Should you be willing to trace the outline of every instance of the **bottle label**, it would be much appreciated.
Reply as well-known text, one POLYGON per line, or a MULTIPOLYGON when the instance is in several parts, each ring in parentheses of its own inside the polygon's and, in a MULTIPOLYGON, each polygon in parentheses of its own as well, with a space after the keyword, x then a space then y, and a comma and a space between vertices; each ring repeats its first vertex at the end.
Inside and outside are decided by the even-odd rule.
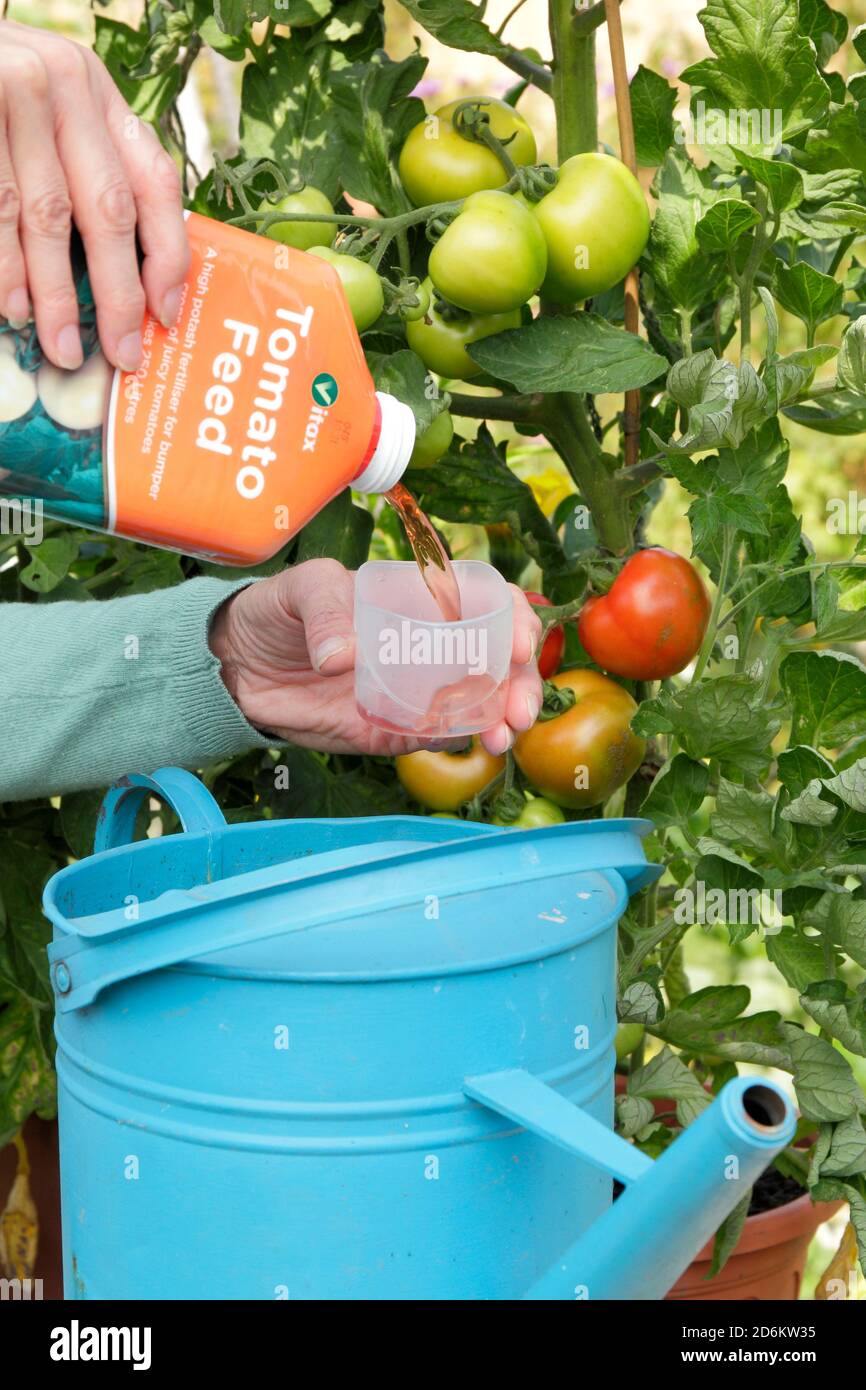
POLYGON ((377 418, 373 385, 336 272, 323 260, 193 213, 186 220, 192 259, 177 323, 167 330, 148 314, 143 322, 143 361, 136 374, 115 372, 109 397, 104 460, 108 530, 131 538, 232 563, 252 564, 273 554, 360 470, 369 452, 377 418))

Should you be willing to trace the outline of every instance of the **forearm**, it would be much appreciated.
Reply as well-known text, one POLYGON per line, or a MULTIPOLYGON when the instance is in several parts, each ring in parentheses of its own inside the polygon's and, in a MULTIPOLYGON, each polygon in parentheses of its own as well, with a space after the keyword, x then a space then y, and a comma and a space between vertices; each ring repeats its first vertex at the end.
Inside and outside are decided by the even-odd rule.
POLYGON ((193 768, 257 747, 267 747, 267 741, 246 721, 221 680, 220 663, 207 646, 210 620, 221 603, 240 586, 211 579, 195 579, 176 588, 102 602, 0 605, 0 800, 15 800, 107 785, 122 774, 172 764, 193 768))

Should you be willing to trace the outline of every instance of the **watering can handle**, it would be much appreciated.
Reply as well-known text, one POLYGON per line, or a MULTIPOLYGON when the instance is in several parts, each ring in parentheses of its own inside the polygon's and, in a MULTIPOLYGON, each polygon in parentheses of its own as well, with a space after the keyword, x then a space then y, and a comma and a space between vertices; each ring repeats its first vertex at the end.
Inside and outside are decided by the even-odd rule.
POLYGON ((150 774, 131 774, 124 777, 106 794, 99 811, 94 841, 94 854, 129 844, 135 839, 135 824, 141 806, 146 797, 156 796, 176 812, 184 830, 190 832, 215 831, 225 828, 226 822, 218 803, 200 780, 188 772, 174 767, 163 767, 150 774))

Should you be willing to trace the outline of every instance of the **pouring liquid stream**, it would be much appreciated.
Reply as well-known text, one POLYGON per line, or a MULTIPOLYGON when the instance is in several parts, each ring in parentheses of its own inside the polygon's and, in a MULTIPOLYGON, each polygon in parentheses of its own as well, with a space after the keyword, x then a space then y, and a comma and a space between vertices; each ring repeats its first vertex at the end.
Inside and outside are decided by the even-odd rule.
MULTIPOLYGON (((461 597, 453 567, 433 526, 412 495, 401 482, 384 495, 397 512, 426 586, 446 622, 459 622, 462 616, 461 597)), ((466 675, 459 681, 440 687, 433 696, 425 715, 419 722, 415 732, 422 736, 448 736, 470 709, 478 721, 477 727, 483 727, 485 722, 485 706, 496 696, 496 683, 488 674, 466 675)))
POLYGON ((461 620, 461 603, 459 589, 451 563, 433 526, 412 495, 399 481, 384 495, 400 516, 409 543, 425 584, 446 622, 455 622, 461 620))

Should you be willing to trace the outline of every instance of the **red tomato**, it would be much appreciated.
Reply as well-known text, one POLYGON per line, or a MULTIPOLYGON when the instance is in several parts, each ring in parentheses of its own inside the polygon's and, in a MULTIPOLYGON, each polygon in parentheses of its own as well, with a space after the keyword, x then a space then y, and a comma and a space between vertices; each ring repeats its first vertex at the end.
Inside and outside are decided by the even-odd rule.
POLYGON ((588 599, 578 618, 579 639, 590 658, 605 671, 635 680, 663 679, 682 671, 698 653, 706 633, 710 612, 709 598, 700 576, 688 560, 664 548, 641 549, 626 562, 607 594, 588 599))
MULTIPOLYGON (((548 679, 558 670, 562 657, 565 644, 564 628, 560 623, 548 629, 538 657, 538 668, 542 679, 548 679)), ((547 606, 553 606, 551 600, 534 591, 525 591, 526 598, 532 604, 547 606)))

